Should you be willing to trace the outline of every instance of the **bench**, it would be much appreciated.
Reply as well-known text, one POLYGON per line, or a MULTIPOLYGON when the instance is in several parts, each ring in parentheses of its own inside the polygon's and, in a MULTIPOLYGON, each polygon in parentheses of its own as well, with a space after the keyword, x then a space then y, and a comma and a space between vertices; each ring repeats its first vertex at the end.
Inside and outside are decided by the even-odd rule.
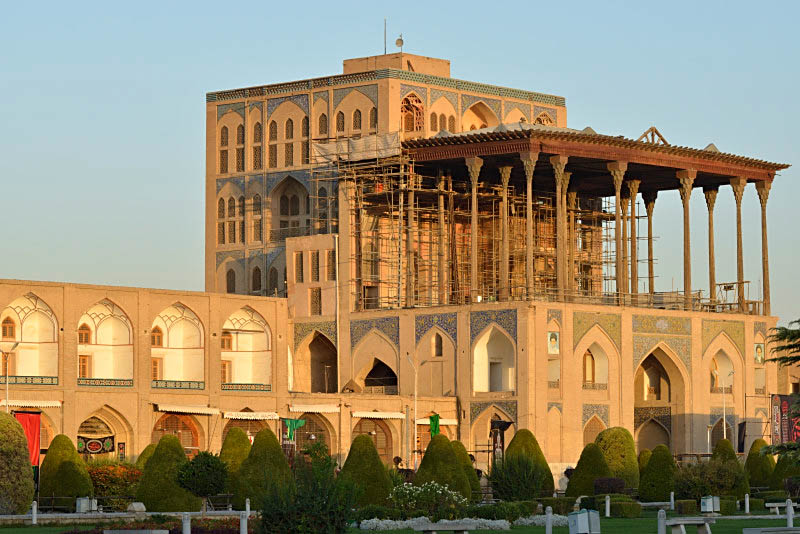
MULTIPOLYGON (((774 509, 776 515, 780 515, 780 509, 786 506, 786 502, 772 502, 765 504, 765 508, 770 509, 774 509)), ((792 503, 793 508, 796 509, 800 506, 800 503, 792 503)))
POLYGON ((800 527, 796 527, 792 528, 788 527, 770 527, 768 528, 743 528, 742 530, 743 534, 800 534, 800 527))
POLYGON ((696 527, 698 534, 711 534, 710 524, 715 523, 715 519, 702 517, 685 517, 667 520, 665 524, 670 530, 672 534, 687 534, 686 530, 686 526, 692 526, 696 527))
POLYGON ((454 534, 469 534, 468 527, 463 524, 453 523, 448 525, 441 525, 431 524, 423 526, 415 526, 413 531, 421 532, 424 534, 436 534, 440 532, 451 532, 454 534))

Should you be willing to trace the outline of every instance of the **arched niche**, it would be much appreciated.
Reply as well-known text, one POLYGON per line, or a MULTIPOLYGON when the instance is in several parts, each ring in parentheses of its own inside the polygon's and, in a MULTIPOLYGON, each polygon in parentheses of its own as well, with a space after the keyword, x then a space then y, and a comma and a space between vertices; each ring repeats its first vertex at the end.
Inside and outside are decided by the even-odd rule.
POLYGON ((419 367, 418 387, 420 396, 440 396, 452 394, 455 388, 454 377, 456 350, 455 344, 445 331, 437 327, 433 327, 417 342, 417 360, 419 367))
POLYGON ((721 439, 726 439, 736 446, 736 438, 732 427, 720 417, 713 426, 711 430, 711 449, 713 450, 721 439))
POLYGON ((303 184, 291 176, 288 176, 273 188, 270 194, 270 201, 272 224, 272 234, 269 241, 281 241, 288 237, 305 235, 306 220, 310 219, 311 215, 308 210, 308 191, 303 184))
POLYGON ((379 419, 363 418, 356 423, 351 434, 353 439, 360 435, 368 435, 372 440, 377 450, 382 462, 386 465, 391 465, 393 457, 393 433, 390 427, 385 421, 379 419))
POLYGON ((320 332, 314 331, 301 342, 293 356, 293 391, 317 393, 335 393, 338 389, 338 378, 337 351, 333 342, 320 332))
POLYGON ((485 330, 475 341, 473 351, 473 392, 489 392, 512 391, 516 389, 515 359, 515 347, 509 336, 494 324, 485 330))
POLYGON ((16 376, 58 377, 58 322, 54 313, 47 303, 33 293, 28 293, 13 301, 0 312, 0 323, 13 328, 13 335, 4 337, 4 341, 15 341, 19 343, 9 357, 9 372, 16 376))
POLYGON ((78 321, 78 329, 84 329, 88 333, 88 343, 81 343, 87 340, 78 335, 78 352, 79 378, 89 378, 133 380, 133 329, 127 314, 118 306, 107 299, 103 299, 86 310, 78 321), (87 376, 81 376, 87 372, 87 376))
POLYGON ((155 318, 151 327, 151 375, 153 380, 188 381, 204 381, 204 328, 199 318, 192 310, 181 303, 177 302, 162 310, 155 318), (154 334, 157 328, 161 334, 160 338, 154 334))
POLYGON ((606 429, 606 424, 596 415, 594 415, 588 419, 583 428, 583 435, 584 447, 590 443, 593 443, 599 433, 606 429))
POLYGON ((561 410, 555 406, 551 406, 547 413, 547 434, 545 437, 545 455, 549 462, 557 463, 562 461, 562 417, 561 410))
POLYGON ((654 419, 650 419, 640 426, 636 433, 636 439, 638 452, 644 449, 652 450, 659 445, 664 445, 671 449, 671 441, 669 431, 659 422, 654 419))
MULTIPOLYGON (((380 362, 391 370, 395 377, 395 386, 391 390, 395 395, 397 392, 397 385, 398 357, 396 349, 389 339, 384 335, 376 330, 372 330, 358 342, 353 352, 352 367, 353 374, 352 379, 355 383, 364 388, 366 375, 376 366, 376 360, 380 362)), ((386 392, 390 390, 383 390, 386 392)))
POLYGON ((193 456, 199 452, 203 443, 202 428, 193 416, 185 414, 166 413, 161 415, 154 425, 151 435, 151 443, 157 444, 163 435, 175 435, 179 440, 187 455, 193 456))
POLYGON ((126 451, 131 451, 135 448, 133 428, 130 423, 120 411, 108 405, 103 405, 102 407, 82 416, 83 420, 77 431, 77 437, 82 438, 83 448, 79 439, 78 443, 79 452, 86 455, 85 457, 117 457, 122 443, 126 451))
MULTIPOLYGON (((295 430, 295 438, 296 450, 298 453, 317 443, 324 443, 327 447, 330 454, 334 454, 332 446, 335 442, 335 434, 332 424, 321 414, 309 413, 305 413, 296 418, 305 420, 305 425, 295 430)), ((286 429, 284 425, 283 430, 285 435, 286 429)))
POLYGON ((271 385, 272 351, 271 330, 265 319, 257 312, 248 305, 231 314, 224 323, 220 339, 223 377, 228 379, 230 384, 256 384, 271 385))
POLYGON ((479 101, 470 106, 462 115, 462 131, 467 131, 471 130, 498 126, 499 120, 493 111, 483 102, 479 101))
POLYGON ((477 468, 481 469, 485 472, 491 464, 492 456, 494 452, 494 437, 492 434, 492 421, 502 421, 510 424, 504 432, 504 442, 507 447, 517 430, 516 424, 513 417, 499 406, 492 404, 482 411, 478 417, 472 422, 470 432, 471 443, 468 450, 480 451, 475 454, 477 468))
POLYGON ((581 370, 581 378, 584 390, 593 390, 605 393, 596 393, 604 398, 616 396, 618 382, 612 378, 619 376, 619 355, 616 347, 607 334, 599 325, 595 325, 580 339, 573 352, 576 367, 581 370))

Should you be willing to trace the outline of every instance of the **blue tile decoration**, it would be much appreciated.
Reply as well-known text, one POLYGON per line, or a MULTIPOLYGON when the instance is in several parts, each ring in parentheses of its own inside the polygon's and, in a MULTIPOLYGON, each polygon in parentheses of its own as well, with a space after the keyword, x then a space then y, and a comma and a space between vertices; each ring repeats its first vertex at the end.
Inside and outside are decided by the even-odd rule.
POLYGON ((634 407, 634 428, 637 429, 642 425, 651 419, 655 420, 666 428, 671 434, 671 408, 667 406, 668 407, 634 407))
POLYGON ((358 91, 371 100, 373 104, 377 107, 378 103, 378 88, 377 84, 368 85, 336 89, 333 92, 333 109, 337 108, 343 99, 353 91, 358 91))
POLYGON ((351 348, 355 348, 359 341, 369 333, 373 329, 385 334, 393 344, 397 347, 399 346, 399 317, 384 317, 372 319, 352 320, 350 326, 351 348))
POLYGON ((217 106, 217 120, 221 119, 225 114, 232 111, 240 115, 240 116, 244 121, 245 111, 245 102, 237 102, 239 103, 221 104, 217 106))
POLYGON ((605 404, 583 404, 582 409, 582 426, 585 426, 588 421, 591 417, 596 415, 603 422, 606 427, 610 427, 609 420, 609 406, 605 404))
POLYGON ((766 409, 764 408, 756 408, 754 412, 756 416, 761 415, 764 419, 768 419, 768 414, 766 409))
POLYGON ((538 106, 534 106, 533 115, 531 122, 535 121, 535 120, 541 113, 545 113, 549 115, 553 121, 554 124, 557 124, 557 120, 558 114, 556 109, 538 106))
POLYGON ((633 315, 632 322, 632 329, 634 333, 657 334, 682 335, 691 336, 692 330, 690 318, 666 316, 642 315, 633 315))
POLYGON ((470 313, 470 344, 472 344, 477 336, 489 325, 494 323, 500 326, 511 336, 515 343, 517 342, 517 310, 515 309, 475 311, 470 313))
POLYGON ((336 321, 318 321, 316 322, 299 322, 294 324, 294 348, 296 349, 303 340, 311 333, 317 331, 324 335, 336 346, 338 342, 337 337, 336 321))
POLYGON ((289 177, 293 178, 303 185, 306 189, 306 191, 311 191, 310 171, 306 170, 297 170, 291 171, 272 172, 267 174, 265 193, 264 191, 265 196, 270 195, 273 188, 286 178, 289 177))
POLYGON ((593 312, 579 312, 577 311, 573 313, 573 348, 575 348, 582 339, 585 334, 596 324, 606 333, 616 346, 619 352, 621 345, 621 316, 617 314, 593 312))
MULTIPOLYGON (((730 427, 732 431, 733 437, 729 438, 732 443, 736 443, 736 415, 731 413, 729 408, 726 412, 725 419, 727 423, 730 427)), ((723 411, 721 407, 713 407, 709 416, 709 424, 714 425, 722 419, 723 411)))
POLYGON ((151 387, 155 389, 182 389, 201 390, 205 389, 205 385, 204 381, 188 381, 166 380, 152 380, 151 387))
POLYGON ((677 336, 633 334, 633 367, 634 371, 645 357, 648 356, 659 343, 663 343, 677 355, 683 363, 687 373, 691 376, 691 336, 677 336))
POLYGON ((560 326, 563 326, 562 314, 562 310, 552 309, 547 309, 547 322, 548 324, 551 320, 555 320, 560 326))
POLYGON ((477 102, 481 101, 489 107, 495 114, 498 120, 502 121, 500 100, 493 99, 482 96, 464 94, 461 98, 462 109, 460 110, 460 114, 462 114, 470 107, 477 102))
POLYGON ((556 408, 558 411, 563 413, 562 404, 563 403, 557 402, 548 402, 547 407, 547 411, 549 412, 552 408, 556 408))
POLYGON ((419 97, 423 104, 427 106, 427 88, 421 86, 405 84, 400 84, 400 96, 401 100, 406 97, 409 93, 413 92, 419 97))
POLYGON ((318 100, 329 102, 329 96, 328 91, 321 91, 313 93, 313 101, 314 103, 318 100))
POLYGON ((4 376, 0 376, 0 384, 5 384, 7 378, 9 383, 9 384, 30 385, 58 385, 58 376, 35 376, 9 375, 8 377, 4 376))
POLYGON ((470 402, 470 420, 473 424, 483 411, 492 406, 494 406, 498 408, 509 416, 516 425, 517 421, 517 401, 483 401, 479 402, 470 402))
POLYGON ((251 101, 249 104, 249 111, 251 111, 254 109, 258 109, 259 111, 263 110, 263 101, 251 101))
POLYGON ((512 110, 517 109, 522 113, 528 122, 532 121, 531 120, 530 115, 530 105, 511 101, 504 101, 504 117, 509 114, 512 110))
POLYGON ((77 385, 82 386, 105 387, 133 387, 133 379, 121 379, 99 378, 86 378, 78 377, 77 381, 77 385))
POLYGON ((218 194, 225 185, 232 184, 240 190, 236 193, 239 194, 244 193, 245 178, 242 176, 235 177, 231 177, 219 178, 216 181, 216 193, 218 194))
POLYGON ((745 349, 744 322, 740 321, 716 320, 709 320, 703 319, 702 324, 702 351, 704 354, 708 347, 718 334, 723 332, 729 337, 739 350, 743 358, 748 353, 745 349))
POLYGON ((298 94, 296 95, 273 98, 268 99, 267 104, 267 115, 271 116, 274 111, 278 106, 287 101, 292 102, 295 104, 308 115, 309 113, 309 101, 308 94, 298 94))
POLYGON ((240 260, 244 258, 244 254, 242 250, 230 250, 226 251, 220 251, 216 253, 216 267, 218 268, 222 263, 228 259, 236 260, 240 260))
POLYGON ((766 322, 756 321, 754 323, 754 335, 760 333, 764 336, 765 340, 768 336, 767 326, 766 322))
POLYGON ((265 261, 265 265, 268 269, 272 265, 273 261, 283 252, 285 251, 285 245, 281 245, 274 249, 269 251, 266 255, 265 261))
POLYGON ((444 331, 451 339, 455 345, 457 342, 457 313, 443 313, 441 314, 431 314, 417 315, 415 318, 415 335, 417 344, 426 335, 431 328, 438 327, 444 331))
POLYGON ((435 88, 432 88, 430 92, 430 105, 433 106, 437 100, 438 101, 440 97, 444 97, 452 104, 454 112, 457 112, 458 108, 458 97, 457 93, 456 93, 435 88))
POLYGON ((251 391, 272 392, 271 384, 245 383, 223 383, 220 388, 224 391, 251 391))
POLYGON ((248 198, 250 198, 256 194, 262 196, 262 203, 264 199, 263 195, 265 176, 263 175, 250 175, 245 177, 245 193, 248 198))

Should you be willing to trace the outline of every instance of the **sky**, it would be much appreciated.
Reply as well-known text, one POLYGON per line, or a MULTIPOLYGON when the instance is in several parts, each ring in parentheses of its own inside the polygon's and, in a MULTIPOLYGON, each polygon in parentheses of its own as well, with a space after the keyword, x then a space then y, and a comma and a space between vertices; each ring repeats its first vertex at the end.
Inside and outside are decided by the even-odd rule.
MULTIPOLYGON (((3 7, 5 24, 0 36, 0 184, 0 277, 195 290, 203 290, 205 92, 341 73, 341 59, 383 53, 383 19, 387 19, 389 52, 402 32, 406 52, 449 59, 454 77, 565 96, 570 127, 635 138, 654 124, 671 144, 702 148, 712 141, 721 151, 800 166, 800 145, 795 129, 800 122, 800 41, 797 36, 800 2, 674 1, 665 3, 639 2, 461 2, 387 5, 353 2, 253 3, 145 2, 13 2, 3 7)), ((800 168, 793 166, 775 178, 768 205, 772 310, 784 322, 800 317, 800 285, 796 282, 795 265, 800 258, 796 201, 800 196, 800 168)), ((654 214, 657 291, 682 288, 681 202, 677 192, 659 194, 654 214)), ((736 280, 735 205, 730 187, 721 188, 715 210, 717 281, 736 280)), ((750 298, 761 298, 760 207, 754 187, 749 185, 743 202, 745 279, 751 281, 750 298)), ((702 192, 696 189, 691 200, 693 287, 707 289, 707 213, 702 192)))

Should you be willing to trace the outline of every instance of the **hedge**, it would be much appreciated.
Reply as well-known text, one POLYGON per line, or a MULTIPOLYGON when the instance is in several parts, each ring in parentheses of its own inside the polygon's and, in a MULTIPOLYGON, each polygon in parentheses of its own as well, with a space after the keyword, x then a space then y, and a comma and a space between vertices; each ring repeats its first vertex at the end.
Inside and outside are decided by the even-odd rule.
POLYGON ((247 457, 251 448, 251 443, 245 432, 240 428, 236 427, 232 427, 228 432, 220 450, 219 457, 227 466, 229 473, 236 473, 240 468, 242 463, 247 457))
POLYGON ((629 431, 622 427, 611 427, 599 433, 595 441, 602 452, 612 476, 625 480, 626 486, 630 488, 636 488, 639 484, 639 466, 633 438, 629 431))
POLYGON ((144 471, 147 462, 154 452, 156 448, 156 444, 151 443, 145 447, 145 448, 137 458, 136 461, 136 467, 141 470, 144 471))
POLYGON ((506 449, 505 454, 506 457, 517 454, 524 454, 532 458, 545 474, 541 494, 549 496, 553 494, 555 486, 553 476, 548 463, 540 447, 536 438, 530 430, 526 429, 520 429, 516 433, 506 449))
POLYGON ((654 449, 648 463, 642 474, 638 490, 640 498, 643 502, 664 502, 669 500, 670 494, 675 489, 675 475, 676 467, 671 453, 665 445, 661 444, 654 449))
POLYGON ((604 494, 618 494, 625 490, 625 482, 620 478, 611 477, 609 478, 596 478, 593 485, 595 495, 604 494))
POLYGON ((479 499, 481 492, 480 481, 467 451, 463 444, 459 441, 453 439, 450 443, 453 450, 462 467, 466 477, 470 485, 472 500, 479 499))
POLYGON ((756 439, 751 446, 745 464, 745 466, 751 486, 763 487, 770 485, 770 479, 775 468, 775 461, 772 455, 760 453, 761 449, 768 444, 762 439, 756 439))
POLYGON ((414 479, 414 484, 420 486, 427 482, 433 481, 446 486, 452 491, 458 492, 468 500, 471 496, 471 490, 470 485, 447 437, 439 433, 432 438, 426 450, 422 461, 414 479))
POLYGON ((736 461, 738 464, 738 459, 730 441, 726 439, 722 439, 717 442, 714 448, 711 459, 726 461, 736 461))
POLYGON ((607 478, 611 476, 611 473, 602 451, 598 445, 594 443, 589 443, 583 450, 576 467, 572 475, 569 480, 565 495, 571 497, 577 497, 583 495, 594 495, 594 480, 598 478, 607 478))
POLYGON ((736 499, 720 499, 720 512, 719 510, 720 515, 733 515, 737 512, 736 503, 736 499))
POLYGON ((173 435, 164 435, 160 440, 155 450, 147 463, 136 493, 136 499, 144 504, 148 512, 187 512, 200 510, 202 500, 179 486, 177 482, 177 473, 179 469, 187 460, 183 447, 177 437, 173 435))
POLYGON ((652 454, 651 450, 645 448, 640 451, 638 457, 638 461, 640 474, 640 478, 647 464, 650 459, 652 454))
POLYGON ((266 493, 268 478, 272 481, 286 479, 290 476, 290 468, 275 434, 267 427, 257 433, 247 458, 243 461, 238 472, 237 485, 233 500, 233 507, 238 510, 243 510, 245 506, 245 501, 248 497, 254 506, 262 500, 266 493))
POLYGON ((676 500, 675 503, 676 510, 679 515, 693 515, 697 513, 697 502, 694 500, 676 500))
POLYGON ((785 490, 784 480, 789 477, 800 475, 800 464, 788 456, 788 454, 784 454, 779 457, 770 479, 770 488, 774 490, 785 490))
POLYGON ((78 454, 71 440, 65 435, 59 434, 51 441, 40 469, 39 493, 41 497, 85 497, 93 495, 93 486, 85 462, 78 454), (72 464, 72 468, 61 468, 64 463, 72 464))
POLYGON ((358 506, 375 505, 384 505, 387 501, 392 485, 387 471, 382 463, 378 452, 370 435, 363 434, 358 436, 353 440, 346 460, 339 475, 340 479, 350 481, 361 490, 357 504, 358 506))
POLYGON ((628 502, 615 502, 612 500, 610 508, 611 516, 613 517, 628 518, 637 518, 641 516, 642 507, 640 503, 634 501, 628 502))
POLYGON ((576 500, 575 498, 567 497, 544 497, 537 500, 542 504, 544 511, 548 506, 552 507, 553 514, 566 515, 573 511, 576 500))
POLYGON ((13 416, 0 412, 0 515, 9 514, 26 514, 33 500, 35 490, 34 486, 33 471, 31 466, 26 436, 21 425, 13 416))
POLYGON ((749 503, 751 514, 754 510, 759 511, 763 511, 765 508, 765 500, 757 498, 750 498, 749 503))

